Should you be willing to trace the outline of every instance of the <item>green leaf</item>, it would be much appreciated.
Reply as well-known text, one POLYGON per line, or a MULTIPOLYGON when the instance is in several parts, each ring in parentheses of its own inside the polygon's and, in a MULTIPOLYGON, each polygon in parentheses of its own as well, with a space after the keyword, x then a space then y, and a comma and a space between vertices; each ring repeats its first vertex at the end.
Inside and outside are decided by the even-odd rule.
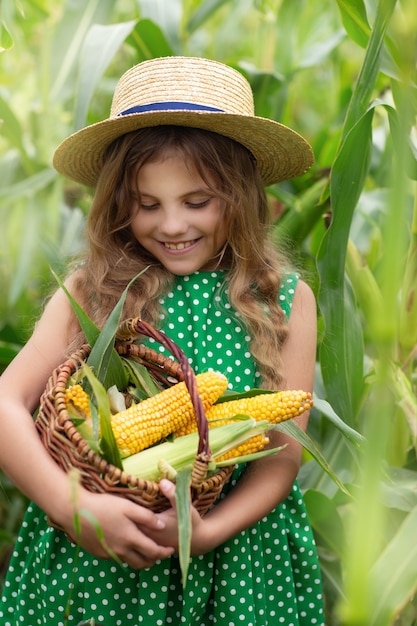
POLYGON ((298 63, 300 68, 305 69, 321 65, 327 61, 331 52, 337 48, 341 41, 345 39, 346 36, 343 30, 336 31, 325 38, 320 38, 320 40, 306 43, 303 47, 302 52, 302 56, 298 63))
MULTIPOLYGON (((122 463, 120 455, 111 426, 111 413, 110 404, 106 389, 96 377, 88 365, 84 364, 82 369, 90 384, 96 401, 96 405, 98 413, 99 425, 99 429, 101 433, 100 446, 103 453, 103 457, 110 463, 114 465, 119 469, 123 469, 122 463)), ((93 412, 93 428, 95 431, 94 423, 95 417, 93 412)))
POLYGON ((371 109, 355 124, 345 138, 333 167, 330 182, 332 205, 332 221, 323 239, 318 256, 318 266, 321 283, 318 298, 325 325, 325 335, 320 348, 320 356, 323 378, 330 403, 348 422, 353 421, 359 406, 363 390, 363 339, 351 287, 345 279, 345 267, 346 253, 353 213, 362 190, 369 169, 373 112, 371 109))
POLYGON ((76 74, 78 70, 77 66, 80 52, 85 38, 92 24, 104 24, 111 20, 111 14, 114 9, 114 0, 73 0, 63 3, 63 12, 55 30, 50 57, 50 70, 51 84, 48 96, 51 102, 60 103, 73 96, 77 89, 76 74))
POLYGON ((175 55, 162 30, 152 21, 148 19, 142 19, 137 23, 135 27, 127 38, 126 43, 132 46, 140 55, 139 61, 150 59, 157 57, 170 56, 175 55))
POLYGON ((274 227, 273 234, 274 240, 278 246, 289 241, 293 244, 300 245, 311 232, 318 221, 322 219, 324 209, 320 199, 328 184, 328 178, 322 177, 316 182, 312 184, 298 196, 289 194, 278 185, 271 187, 269 191, 273 196, 279 200, 289 208, 279 219, 274 227))
POLYGON ((13 38, 4 21, 0 21, 0 53, 10 49, 14 46, 14 42, 13 38))
POLYGON ((358 123, 368 108, 371 102, 381 63, 381 52, 383 48, 385 33, 396 4, 396 0, 380 0, 376 17, 367 48, 365 58, 360 71, 357 82, 350 101, 343 128, 343 137, 358 123))
MULTIPOLYGON (((82 415, 81 411, 70 402, 67 405, 67 409, 68 415, 82 437, 97 454, 102 455, 102 452, 100 448, 97 434, 98 432, 98 428, 96 429, 96 433, 87 421, 85 416, 82 415)), ((92 416, 95 408, 94 406, 90 406, 92 416)))
POLYGON ((368 43, 371 28, 368 22, 365 4, 364 4, 363 0, 337 0, 341 15, 344 27, 352 40, 362 47, 365 48, 368 43))
POLYGON ((146 268, 129 282, 122 294, 118 302, 109 316, 92 349, 87 361, 88 365, 92 368, 97 378, 108 388, 115 384, 119 389, 123 389, 127 385, 126 372, 121 357, 118 355, 111 360, 113 354, 117 354, 114 349, 115 339, 127 293, 130 287, 146 269, 146 268), (121 377, 124 381, 121 386, 120 382, 121 377))
POLYGON ((136 21, 131 21, 114 24, 93 24, 89 30, 85 38, 80 55, 79 88, 77 91, 77 96, 75 112, 75 130, 85 126, 87 113, 91 98, 93 93, 104 73, 116 54, 122 43, 132 31, 135 25, 136 21))
POLYGON ((200 27, 220 8, 231 0, 206 0, 199 3, 197 9, 191 16, 187 24, 187 32, 192 33, 200 27))
POLYGON ((0 200, 6 197, 8 201, 22 197, 30 197, 40 190, 44 189, 46 187, 57 178, 57 172, 51 168, 47 168, 29 176, 25 179, 14 184, 0 189, 0 200))
POLYGON ((316 409, 333 423, 336 428, 352 443, 359 447, 365 440, 365 437, 345 423, 336 413, 330 404, 326 400, 318 398, 314 395, 314 404, 312 410, 316 409))
POLYGON ((158 386, 145 366, 133 358, 129 357, 122 357, 123 362, 128 372, 129 378, 131 382, 135 387, 135 391, 136 393, 140 392, 141 397, 152 397, 161 391, 162 387, 158 386))
POLYGON ((220 404, 224 402, 227 402, 246 398, 250 398, 258 395, 265 394, 275 393, 275 391, 256 388, 252 388, 246 392, 235 392, 230 390, 226 390, 218 399, 214 404, 220 404))
MULTIPOLYGON (((61 288, 67 296, 89 345, 94 349, 95 344, 101 334, 100 330, 73 297, 59 277, 52 269, 51 272, 61 288)), ((115 384, 119 390, 125 389, 128 383, 128 377, 121 358, 113 348, 114 344, 114 338, 113 340, 112 349, 107 357, 109 359, 108 366, 104 371, 102 382, 108 388, 115 384)), ((91 360, 91 352, 87 362, 94 370, 95 375, 99 378, 99 374, 95 367, 96 353, 91 360)), ((97 350, 103 349, 100 345, 97 350)), ((126 290, 130 287, 130 283, 126 290)))
POLYGON ((179 561, 182 574, 182 584, 185 589, 190 558, 191 538, 191 497, 190 490, 192 469, 188 468, 178 471, 176 479, 176 489, 175 494, 178 522, 179 561))
POLYGON ((326 459, 322 454, 315 442, 311 439, 309 435, 302 430, 294 421, 288 419, 288 421, 275 425, 273 428, 290 436, 302 445, 311 455, 322 468, 332 479, 335 482, 342 492, 348 494, 349 492, 333 470, 326 459))
POLYGON ((238 69, 243 72, 250 84, 254 95, 255 110, 257 115, 274 119, 280 119, 283 114, 283 109, 285 90, 285 77, 277 73, 260 71, 247 63, 241 62, 238 69))
POLYGON ((315 532, 320 537, 322 542, 336 554, 340 558, 342 559, 344 538, 344 530, 342 520, 335 501, 327 497, 324 493, 309 488, 303 495, 304 500, 307 508, 310 521, 315 532))
POLYGON ((408 513, 417 508, 417 472, 405 468, 397 467, 388 467, 382 485, 382 499, 384 503, 388 508, 403 511, 408 513))
MULTIPOLYGON (((183 5, 183 0, 159 0, 156 2, 153 0, 137 0, 143 18, 155 27, 158 27, 166 40, 170 42, 170 54, 178 54, 182 43, 180 40, 182 27, 183 5)), ((162 40, 155 38, 153 41, 152 32, 148 37, 148 43, 154 48, 160 44, 162 40)), ((167 49, 156 47, 154 56, 159 56, 166 55, 167 49)))
POLYGON ((1 134, 6 138, 18 149, 22 156, 26 154, 23 143, 23 130, 19 121, 7 101, 2 97, 0 97, 0 118, 3 122, 1 129, 1 134))
POLYGON ((94 346, 100 331, 99 329, 74 298, 68 290, 63 282, 55 271, 51 269, 51 273, 52 273, 59 286, 64 292, 69 300, 83 332, 90 346, 94 346))
MULTIPOLYGON (((286 445, 277 447, 265 449, 248 455, 243 455, 222 461, 215 461, 213 464, 213 470, 219 467, 225 467, 236 464, 241 463, 246 463, 254 461, 264 457, 276 454, 286 447, 286 445)), ((209 470, 211 470, 211 467, 209 463, 209 470)))
POLYGON ((417 591, 417 543, 415 539, 415 532, 417 525, 417 506, 409 514, 396 532, 392 540, 382 552, 369 574, 371 589, 371 605, 369 626, 379 626, 393 624, 396 617, 407 602, 417 591))

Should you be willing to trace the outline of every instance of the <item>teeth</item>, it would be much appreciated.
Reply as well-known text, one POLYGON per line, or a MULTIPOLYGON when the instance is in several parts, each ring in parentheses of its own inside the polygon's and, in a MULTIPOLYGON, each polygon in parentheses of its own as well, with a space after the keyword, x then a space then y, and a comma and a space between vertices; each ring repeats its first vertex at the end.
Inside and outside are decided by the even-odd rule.
POLYGON ((164 244, 166 248, 173 250, 182 250, 188 247, 194 243, 194 241, 186 241, 188 242, 183 242, 177 243, 179 244, 165 242, 164 244))

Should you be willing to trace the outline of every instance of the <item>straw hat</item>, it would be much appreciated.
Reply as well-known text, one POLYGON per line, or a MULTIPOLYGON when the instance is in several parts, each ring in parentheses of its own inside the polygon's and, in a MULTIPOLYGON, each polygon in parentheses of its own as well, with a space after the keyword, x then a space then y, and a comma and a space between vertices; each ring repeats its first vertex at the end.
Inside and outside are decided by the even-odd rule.
POLYGON ((122 135, 141 128, 163 125, 179 125, 209 130, 228 137, 242 144, 250 150, 256 159, 264 184, 268 185, 303 174, 313 164, 313 154, 310 146, 300 135, 278 122, 255 116, 251 87, 241 73, 219 62, 200 58, 175 56, 152 59, 141 63, 128 70, 120 79, 115 90, 109 119, 93 124, 76 132, 62 142, 55 152, 53 164, 60 173, 76 181, 91 187, 95 186, 102 166, 104 152, 111 142, 122 135))

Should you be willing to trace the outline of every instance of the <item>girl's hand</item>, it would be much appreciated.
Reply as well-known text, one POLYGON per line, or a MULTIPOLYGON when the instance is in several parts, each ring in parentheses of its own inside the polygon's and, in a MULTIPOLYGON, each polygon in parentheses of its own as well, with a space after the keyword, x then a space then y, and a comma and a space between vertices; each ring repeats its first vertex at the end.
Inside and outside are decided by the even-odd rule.
POLYGON ((167 558, 174 553, 174 546, 158 543, 158 533, 163 531, 165 525, 163 520, 149 510, 128 500, 109 494, 94 494, 83 490, 80 494, 78 510, 78 523, 81 527, 81 535, 77 536, 73 517, 63 521, 57 520, 72 541, 97 557, 108 559, 114 554, 124 563, 135 569, 139 569, 151 567, 158 560, 167 558), (147 535, 150 530, 153 534, 154 539, 147 535))
MULTIPOLYGON (((158 517, 164 523, 165 527, 157 532, 145 530, 147 535, 161 542, 165 545, 174 546, 176 551, 178 551, 178 522, 175 495, 175 484, 163 478, 159 484, 161 491, 167 498, 170 502, 171 508, 159 514, 158 517)), ((204 554, 214 547, 211 545, 209 537, 209 525, 205 519, 203 519, 195 508, 191 506, 191 525, 192 529, 191 550, 192 555, 204 554)))

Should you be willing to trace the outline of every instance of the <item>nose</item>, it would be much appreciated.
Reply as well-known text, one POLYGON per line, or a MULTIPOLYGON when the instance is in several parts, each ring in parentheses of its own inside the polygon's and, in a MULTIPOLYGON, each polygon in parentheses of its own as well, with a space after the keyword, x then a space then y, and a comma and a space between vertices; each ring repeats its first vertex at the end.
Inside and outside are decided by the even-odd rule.
POLYGON ((172 207, 168 207, 160 213, 159 229, 162 234, 168 237, 178 237, 186 233, 188 229, 188 223, 185 212, 180 208, 172 207))

